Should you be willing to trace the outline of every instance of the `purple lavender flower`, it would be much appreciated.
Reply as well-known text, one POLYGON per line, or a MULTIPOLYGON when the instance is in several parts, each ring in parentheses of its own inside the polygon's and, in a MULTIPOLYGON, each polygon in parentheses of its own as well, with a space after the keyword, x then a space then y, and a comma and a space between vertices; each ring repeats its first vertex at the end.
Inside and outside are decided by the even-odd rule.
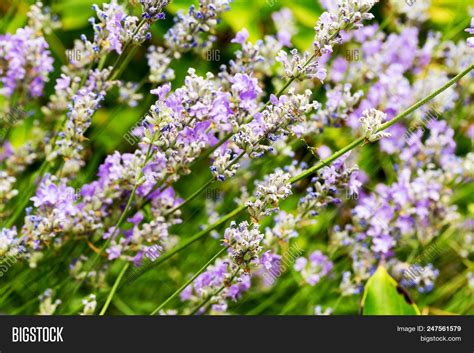
MULTIPOLYGON (((197 304, 207 299, 211 296, 210 303, 210 307, 213 312, 221 313, 227 311, 227 299, 235 301, 245 292, 249 289, 251 284, 249 275, 243 271, 239 270, 237 275, 231 276, 237 270, 232 266, 232 262, 227 259, 218 259, 215 264, 211 266, 203 273, 197 277, 195 281, 180 294, 181 300, 197 304), (231 283, 228 281, 233 278, 231 283)), ((200 313, 203 313, 206 308, 202 308, 200 313)))
POLYGON ((241 45, 243 47, 245 44, 249 36, 249 34, 246 28, 244 28, 236 34, 235 38, 231 40, 231 43, 237 43, 241 45))
POLYGON ((296 260, 294 267, 296 271, 300 272, 303 278, 309 285, 313 286, 320 282, 322 278, 328 275, 331 271, 333 267, 333 263, 321 251, 317 250, 310 254, 309 258, 301 257, 296 260))
POLYGON ((47 82, 49 73, 53 70, 53 60, 48 49, 49 47, 44 38, 28 27, 18 29, 14 35, 7 34, 0 37, 0 62, 4 62, 6 69, 0 71, 0 78, 3 86, 0 90, 1 93, 8 97, 12 95, 17 89, 23 89, 34 97, 41 96, 45 82, 47 82))

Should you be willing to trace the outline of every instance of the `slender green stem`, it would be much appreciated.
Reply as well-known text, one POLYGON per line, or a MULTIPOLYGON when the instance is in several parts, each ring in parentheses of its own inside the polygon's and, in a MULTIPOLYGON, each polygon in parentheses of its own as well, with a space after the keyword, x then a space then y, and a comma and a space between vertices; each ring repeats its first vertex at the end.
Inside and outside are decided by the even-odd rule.
POLYGON ((127 269, 129 268, 130 264, 128 261, 123 267, 119 275, 116 279, 113 286, 99 315, 104 315, 108 308, 115 294, 120 283, 127 269))
POLYGON ((170 215, 172 214, 193 200, 202 192, 208 188, 211 184, 215 182, 214 178, 211 178, 205 183, 197 190, 191 195, 178 205, 168 211, 165 215, 165 217, 170 215))
POLYGON ((191 284, 193 283, 195 279, 209 267, 227 248, 224 247, 215 254, 202 268, 198 271, 184 284, 170 296, 160 305, 149 315, 155 315, 159 313, 166 305, 178 295, 186 288, 191 284))

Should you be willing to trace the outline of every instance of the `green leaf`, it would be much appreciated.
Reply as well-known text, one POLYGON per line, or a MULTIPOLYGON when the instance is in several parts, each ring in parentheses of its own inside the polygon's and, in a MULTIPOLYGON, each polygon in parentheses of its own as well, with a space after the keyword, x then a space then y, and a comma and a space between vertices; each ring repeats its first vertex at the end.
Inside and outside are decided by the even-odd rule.
POLYGON ((417 307, 414 303, 409 303, 407 298, 401 290, 397 289, 398 287, 397 282, 391 277, 383 266, 379 266, 377 270, 368 281, 366 285, 362 301, 362 315, 420 315, 419 309, 417 307))

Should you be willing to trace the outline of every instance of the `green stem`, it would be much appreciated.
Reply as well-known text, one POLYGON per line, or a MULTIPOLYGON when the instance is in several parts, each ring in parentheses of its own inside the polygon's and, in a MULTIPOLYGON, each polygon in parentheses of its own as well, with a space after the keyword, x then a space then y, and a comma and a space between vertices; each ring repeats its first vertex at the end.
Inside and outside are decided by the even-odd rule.
POLYGON ((190 202, 194 199, 202 192, 206 189, 215 181, 213 177, 205 183, 197 190, 191 195, 178 205, 173 208, 166 213, 165 212, 165 217, 170 215, 172 214, 190 202))
POLYGON ((172 300, 191 284, 193 283, 195 279, 209 267, 227 248, 224 247, 215 254, 201 269, 197 272, 184 284, 170 296, 160 305, 149 315, 154 315, 158 314, 160 310, 161 310, 172 300))
POLYGON ((103 316, 107 310, 114 296, 120 283, 120 282, 124 275, 130 264, 128 261, 123 267, 119 275, 116 279, 113 286, 99 315, 103 316))

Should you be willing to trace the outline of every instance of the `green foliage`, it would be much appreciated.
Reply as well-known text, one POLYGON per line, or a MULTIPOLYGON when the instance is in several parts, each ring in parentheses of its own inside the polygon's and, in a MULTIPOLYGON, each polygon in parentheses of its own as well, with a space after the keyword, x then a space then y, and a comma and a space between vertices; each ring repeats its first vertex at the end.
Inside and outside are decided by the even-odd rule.
POLYGON ((410 302, 411 301, 406 293, 388 273, 384 267, 380 266, 368 281, 365 287, 365 290, 362 301, 362 311, 363 315, 418 315, 420 314, 419 310, 415 304, 410 302))

